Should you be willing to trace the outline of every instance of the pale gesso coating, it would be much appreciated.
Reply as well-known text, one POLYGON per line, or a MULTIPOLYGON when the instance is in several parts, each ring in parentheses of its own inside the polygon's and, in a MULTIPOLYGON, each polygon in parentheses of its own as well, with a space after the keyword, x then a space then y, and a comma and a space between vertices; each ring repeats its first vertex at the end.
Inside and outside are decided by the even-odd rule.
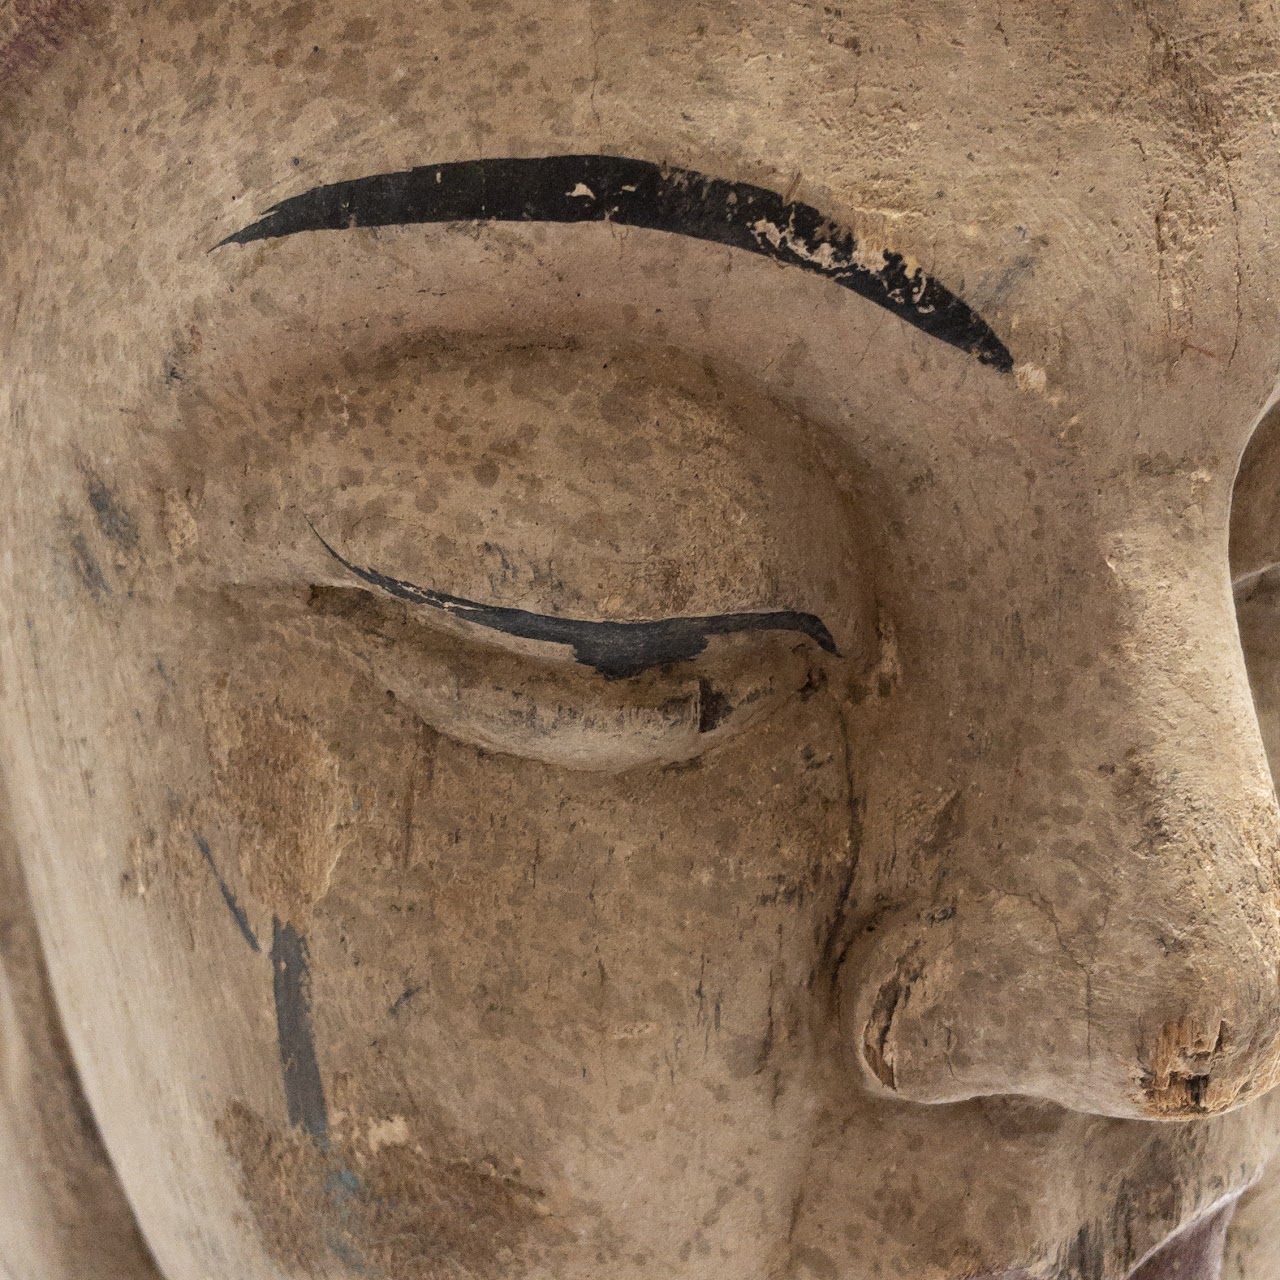
POLYGON ((842 0, 462 0, 0 5, 0 1269, 6 1280, 962 1280, 1215 1280, 1280 1276, 1280 1198, 1265 1169, 1280 1144, 1280 826, 1267 752, 1280 762, 1280 413, 1267 417, 1280 377, 1280 12, 1271 0, 842 0))

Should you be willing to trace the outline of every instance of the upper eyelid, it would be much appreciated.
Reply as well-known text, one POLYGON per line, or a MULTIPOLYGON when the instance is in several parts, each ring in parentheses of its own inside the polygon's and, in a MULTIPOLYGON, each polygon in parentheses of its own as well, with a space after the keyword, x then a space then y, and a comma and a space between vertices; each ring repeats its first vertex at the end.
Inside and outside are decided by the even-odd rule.
POLYGON ((806 636, 827 653, 841 656, 829 629, 817 615, 791 610, 740 613, 626 622, 560 618, 509 607, 485 605, 414 584, 347 561, 308 521, 312 532, 331 557, 360 580, 406 602, 431 607, 453 616, 519 638, 569 645, 576 661, 595 669, 608 680, 635 676, 650 668, 691 659, 704 651, 711 636, 750 631, 792 631, 806 636))

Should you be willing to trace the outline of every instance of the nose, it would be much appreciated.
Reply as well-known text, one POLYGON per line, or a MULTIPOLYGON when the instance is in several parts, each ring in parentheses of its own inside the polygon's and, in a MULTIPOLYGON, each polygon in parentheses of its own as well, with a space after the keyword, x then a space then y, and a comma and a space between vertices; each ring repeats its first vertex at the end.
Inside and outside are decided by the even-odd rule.
MULTIPOLYGON (((1171 534, 1165 544, 1113 548, 1067 595, 1061 585, 1051 618, 1034 602, 1022 611, 1023 654, 1039 652, 1040 676, 1029 659, 1005 665, 1006 689, 1028 688, 1027 696, 997 697, 989 687, 951 710, 931 759, 952 797, 930 840, 908 853, 916 885, 898 894, 898 905, 860 923, 839 969, 836 987, 841 1041, 871 1091, 921 1103, 946 1103, 982 1095, 1033 1095, 1080 1111, 1119 1117, 1178 1119, 1225 1111, 1268 1089, 1280 1075, 1280 930, 1276 803, 1237 637, 1224 551, 1214 546, 1197 553, 1171 534)), ((869 808, 868 840, 883 841, 890 822, 869 808)), ((976 620, 957 643, 983 645, 976 620)), ((928 733, 922 716, 903 733, 928 733)))

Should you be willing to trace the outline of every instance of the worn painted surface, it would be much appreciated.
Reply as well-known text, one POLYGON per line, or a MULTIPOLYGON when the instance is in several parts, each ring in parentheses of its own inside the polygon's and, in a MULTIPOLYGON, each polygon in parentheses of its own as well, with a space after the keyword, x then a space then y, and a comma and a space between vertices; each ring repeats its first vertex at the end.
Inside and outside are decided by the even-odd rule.
MULTIPOLYGON (((1276 417, 1279 159, 1274 141, 1280 20, 1272 4, 700 3, 250 3, 242 6, 6 4, 0 24, 0 475, 0 764, 49 988, 33 986, 51 1059, 46 1106, 82 1095, 102 1137, 78 1149, 121 1249, 121 1280, 150 1275, 130 1214, 165 1280, 398 1277, 408 1280, 1118 1280, 1210 1276, 1271 1280, 1278 1248, 1266 1225, 1280 1135, 1280 826, 1268 758, 1280 759, 1276 417)), ((28 1197, 7 1211, 53 1278, 85 1225, 28 1197)))

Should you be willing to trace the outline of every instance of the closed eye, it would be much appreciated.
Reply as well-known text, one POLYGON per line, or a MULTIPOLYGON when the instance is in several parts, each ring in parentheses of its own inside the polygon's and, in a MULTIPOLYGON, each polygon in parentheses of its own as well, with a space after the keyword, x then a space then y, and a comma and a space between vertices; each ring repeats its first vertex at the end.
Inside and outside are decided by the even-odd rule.
POLYGON ((685 761, 732 737, 796 697, 806 699, 828 683, 822 654, 809 640, 774 631, 745 646, 732 644, 690 661, 648 670, 627 679, 609 679, 577 662, 542 660, 530 653, 476 643, 462 631, 423 626, 422 609, 364 585, 347 588, 312 585, 301 616, 290 602, 280 621, 345 664, 350 663, 439 732, 472 746, 572 769, 614 772, 642 765, 685 761))
POLYGON ((814 614, 791 610, 753 612, 621 622, 562 618, 519 609, 478 603, 398 579, 347 560, 313 526, 309 526, 328 554, 358 579, 408 603, 439 610, 451 616, 513 637, 570 646, 575 660, 611 680, 634 677, 651 668, 692 659, 704 651, 710 637, 749 632, 796 632, 808 638, 824 651, 839 657, 839 652, 827 625, 814 614))

